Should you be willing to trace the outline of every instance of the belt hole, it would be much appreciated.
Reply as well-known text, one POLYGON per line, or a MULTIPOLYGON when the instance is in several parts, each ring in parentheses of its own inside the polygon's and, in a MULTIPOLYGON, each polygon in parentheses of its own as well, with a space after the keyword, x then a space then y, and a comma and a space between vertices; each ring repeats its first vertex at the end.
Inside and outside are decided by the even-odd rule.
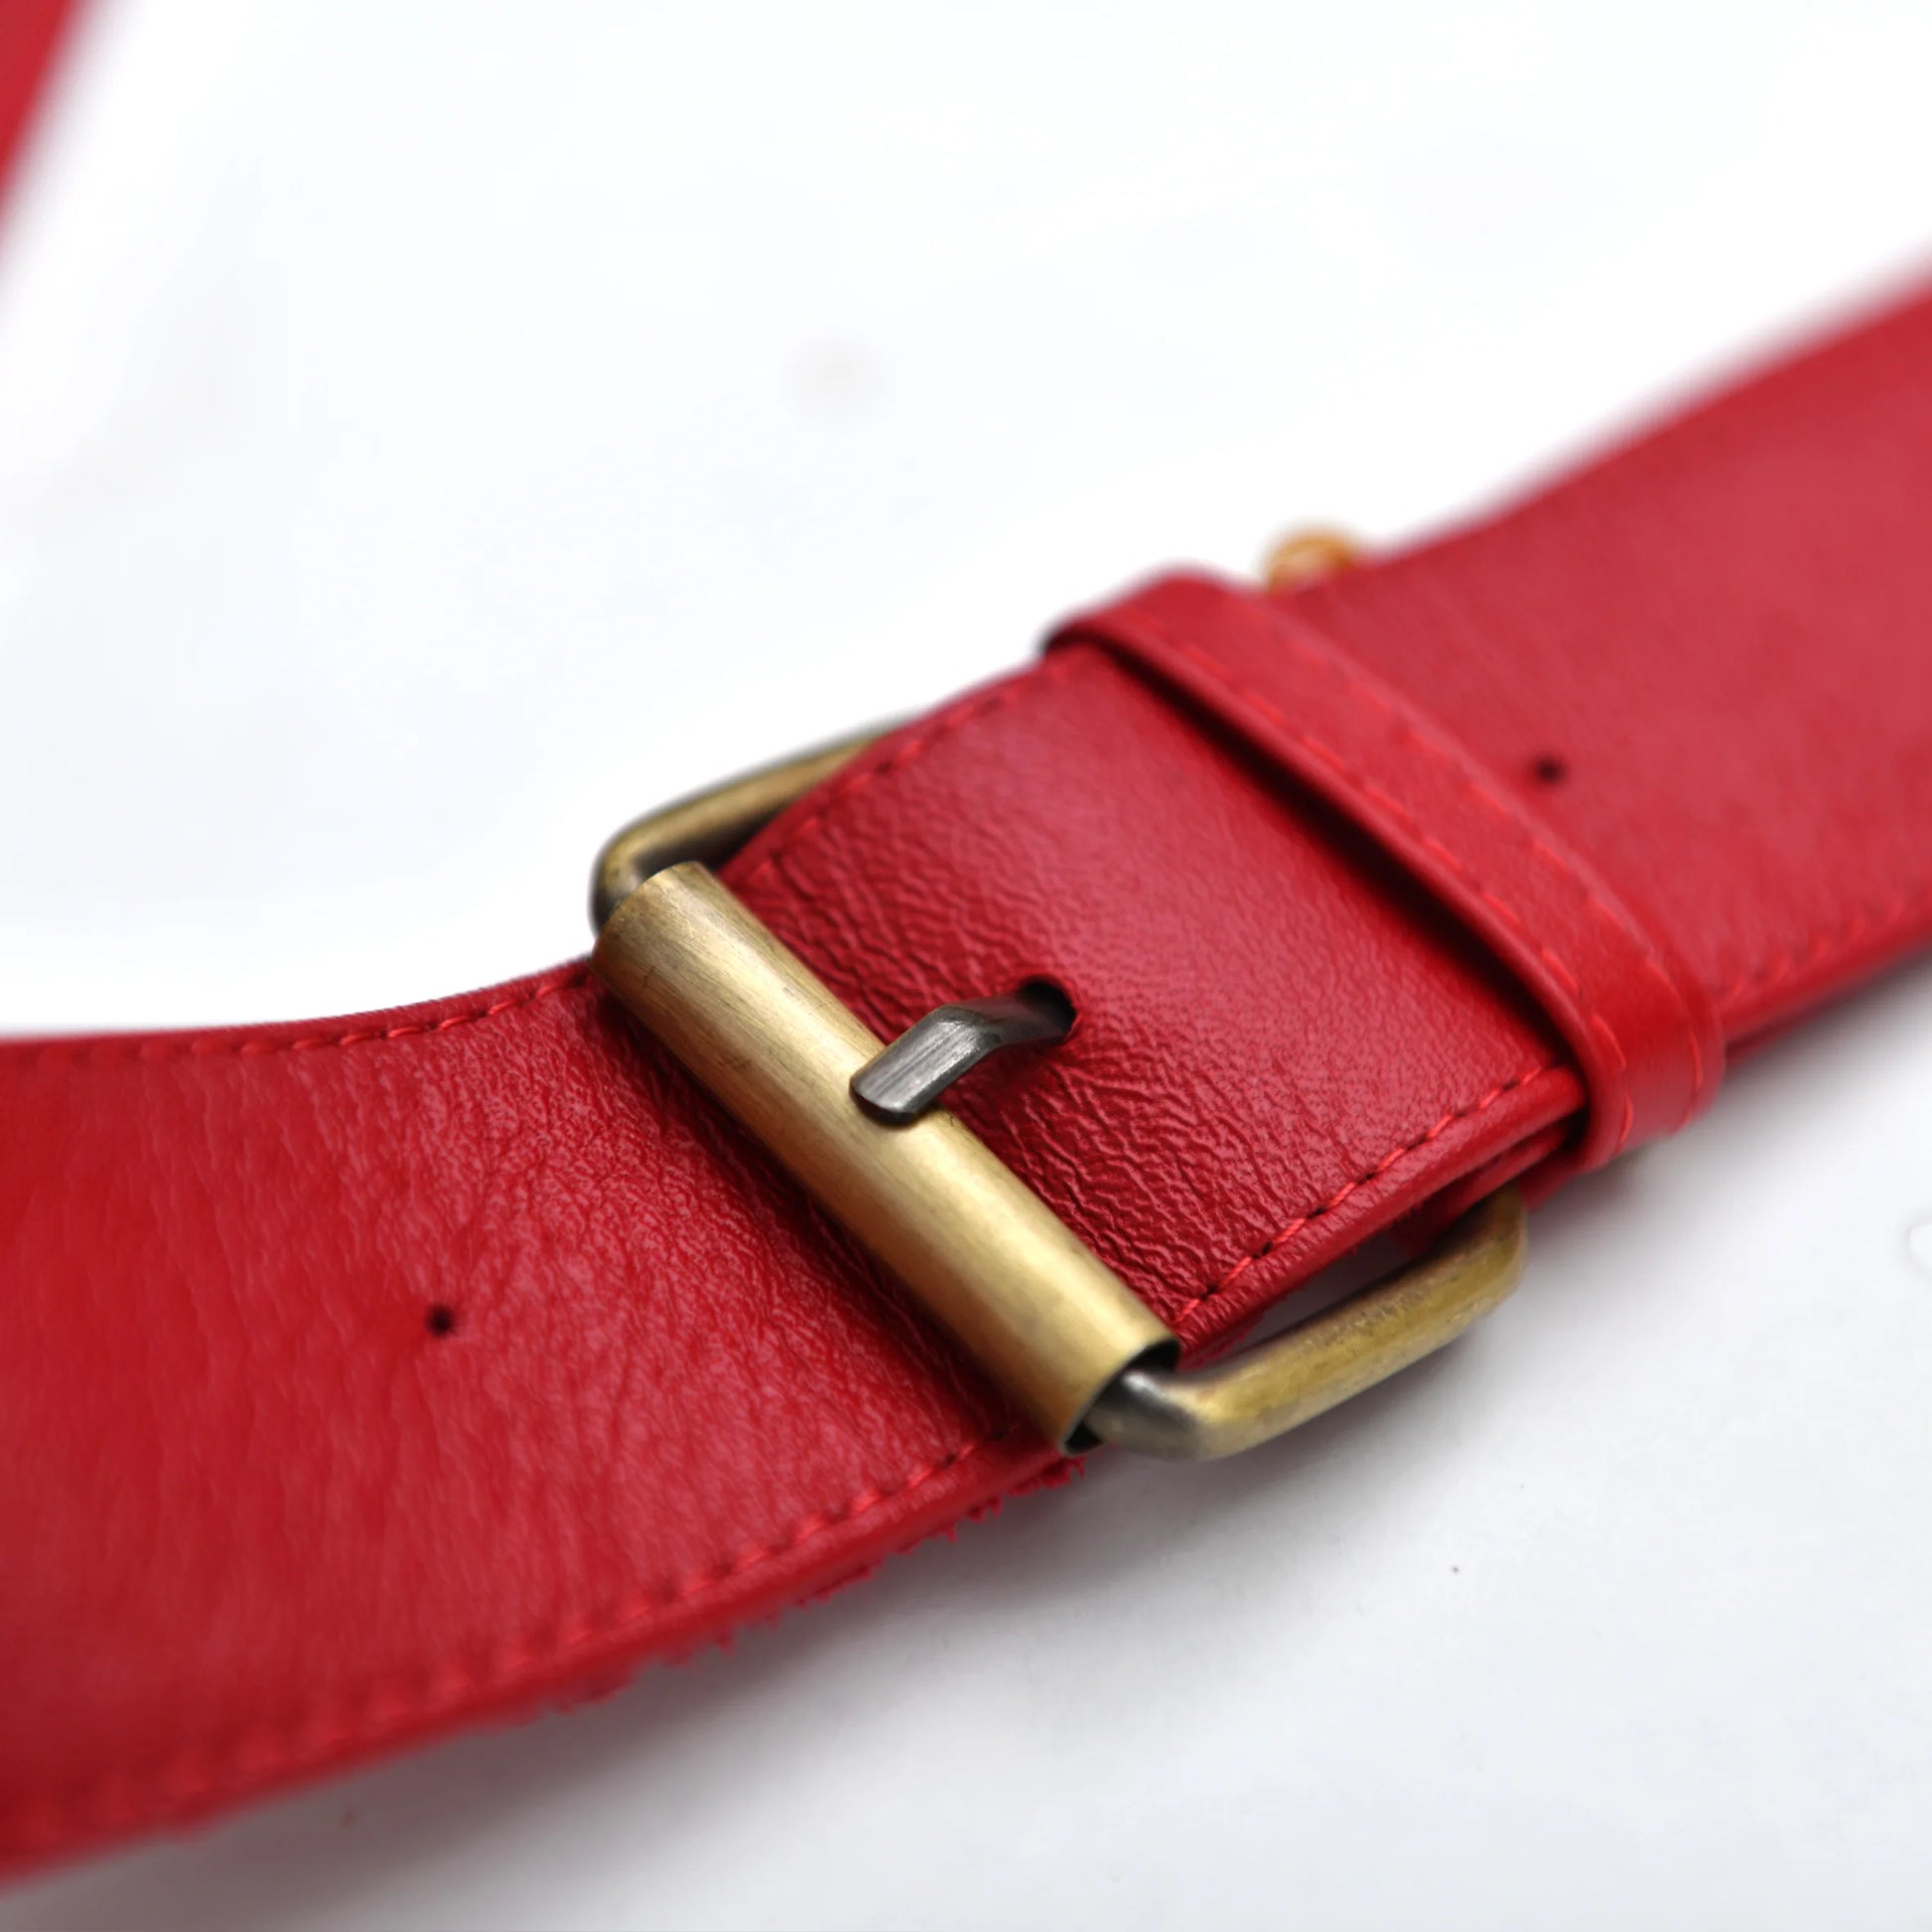
POLYGON ((1078 1015, 1073 1001, 1064 988, 1053 980, 1039 975, 1025 980, 1015 991, 1020 997, 1040 1003, 1057 1016, 1066 1031, 1070 1033, 1077 1021, 1078 1015))

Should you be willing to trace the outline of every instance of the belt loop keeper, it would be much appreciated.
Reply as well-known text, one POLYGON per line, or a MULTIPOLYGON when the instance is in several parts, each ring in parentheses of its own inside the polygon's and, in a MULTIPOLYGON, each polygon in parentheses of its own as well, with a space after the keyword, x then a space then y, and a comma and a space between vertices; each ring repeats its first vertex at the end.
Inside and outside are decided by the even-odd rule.
POLYGON ((1158 581, 1093 614, 1074 618, 1049 638, 1047 648, 1095 644, 1181 693, 1344 816, 1487 945, 1546 1014, 1574 1053, 1589 1096, 1588 1115, 1576 1142, 1556 1159, 1567 1172, 1594 1167, 1643 1142, 1677 1132, 1710 1105, 1723 1076, 1724 1042, 1714 1000, 1669 942, 1572 842, 1445 726, 1278 601, 1204 577, 1178 574, 1158 581))

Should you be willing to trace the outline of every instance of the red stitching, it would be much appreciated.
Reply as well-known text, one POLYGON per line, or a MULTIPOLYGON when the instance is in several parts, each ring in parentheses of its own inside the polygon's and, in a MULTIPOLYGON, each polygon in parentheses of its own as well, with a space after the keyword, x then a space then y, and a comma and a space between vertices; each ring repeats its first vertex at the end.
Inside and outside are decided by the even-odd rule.
POLYGON ((1454 1125, 1475 1118, 1542 1075, 1559 1071, 1556 1062, 1544 1063, 1495 1086, 1467 1105, 1446 1113, 1418 1138, 1395 1149, 1367 1171, 1346 1183, 1313 1208, 1296 1216, 1258 1248, 1240 1257, 1227 1271, 1182 1306, 1173 1317, 1174 1326, 1185 1321, 1201 1305, 1223 1292, 1256 1262, 1266 1258, 1315 1220, 1333 1211, 1364 1187, 1383 1176, 1405 1159, 1432 1145, 1454 1125))
POLYGON ((187 1056, 231 1055, 253 1057, 281 1051, 300 1052, 439 1034, 484 1021, 586 985, 590 977, 588 965, 580 964, 517 994, 484 1007, 383 1029, 348 1029, 336 1033, 284 1038, 272 1034, 245 1035, 133 1035, 78 1045, 63 1041, 51 1042, 29 1056, 34 1065, 51 1062, 82 1067, 120 1064, 132 1059, 158 1061, 187 1056))
POLYGON ((821 802, 777 839, 740 883, 741 891, 751 891, 791 851, 822 827, 829 814, 873 782, 900 770, 939 742, 982 717, 1007 708, 1036 684, 1061 682, 1073 668, 1071 660, 1055 656, 1031 674, 1020 673, 941 714, 931 726, 905 740, 887 759, 832 779, 821 802))
POLYGON ((299 1764, 341 1743, 364 1739, 404 1718, 419 1718, 494 1685, 532 1662, 554 1660, 724 1586, 826 1532, 928 1484, 977 1454, 1020 1433, 1017 1424, 977 1439, 916 1469, 896 1483, 865 1489, 839 1508, 817 1512, 773 1544, 747 1546, 731 1559, 695 1570, 673 1585, 624 1598, 610 1610, 556 1631, 494 1648, 483 1668, 466 1671, 454 1658, 432 1667, 417 1688, 388 1681, 343 1697, 340 1705, 362 1705, 359 1721, 311 1706, 272 1727, 260 1727, 211 1750, 182 1747, 140 1773, 115 1770, 67 1795, 17 1804, 7 1829, 32 1832, 37 1811, 49 1821, 36 1836, 43 1846, 58 1843, 63 1832, 90 1813, 97 1826, 138 1820, 149 1810, 129 1792, 112 1809, 100 1809, 102 1795, 117 1786, 143 1786, 163 1800, 185 1801, 213 1791, 239 1773, 247 1779, 299 1764))
POLYGON ((1886 896, 1882 900, 1859 907, 1837 924, 1733 977, 1714 996, 1722 1007, 1754 988, 1768 988, 1817 967, 1837 951, 1848 950, 1857 941, 1882 942, 1899 928, 1912 925, 1932 914, 1932 888, 1922 886, 1886 896))

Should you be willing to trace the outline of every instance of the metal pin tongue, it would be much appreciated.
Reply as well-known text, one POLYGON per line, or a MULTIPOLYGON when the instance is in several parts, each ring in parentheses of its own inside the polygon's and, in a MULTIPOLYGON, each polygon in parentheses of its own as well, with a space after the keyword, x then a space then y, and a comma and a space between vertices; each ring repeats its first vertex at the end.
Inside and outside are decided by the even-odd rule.
POLYGON ((995 1050, 1024 1044, 1064 1039, 1075 1015, 1059 989, 1035 981, 1014 994, 940 1006, 919 1020, 852 1076, 851 1092, 868 1113, 888 1125, 908 1125, 934 1105, 952 1083, 995 1050))

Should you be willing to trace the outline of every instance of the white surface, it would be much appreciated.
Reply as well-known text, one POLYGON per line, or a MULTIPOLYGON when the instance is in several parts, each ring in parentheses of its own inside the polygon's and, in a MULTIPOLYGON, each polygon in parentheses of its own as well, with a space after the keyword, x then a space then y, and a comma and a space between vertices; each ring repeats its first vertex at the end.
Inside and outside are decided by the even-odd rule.
MULTIPOLYGON (((95 20, 0 250, 0 1021, 16 1029, 236 1020, 348 1010, 482 984, 580 950, 588 855, 621 817, 723 769, 939 695, 1020 657, 1051 613, 1169 556, 1245 567, 1277 527, 1317 516, 1390 538, 1466 507, 1767 334, 1910 265, 1925 241, 1932 24, 1921 9, 1624 6, 1611 26, 1487 6, 837 9, 148 4, 95 20)), ((870 1585, 578 1715, 474 1739, 0 1897, 0 1926, 712 1926, 1908 1927, 1931 1899, 1932 972, 1914 971, 1740 1068, 1714 1118, 1540 1214, 1530 1288, 1476 1339, 1265 1454, 1191 1474, 1102 1460, 1087 1479, 895 1563, 870 1585)))

